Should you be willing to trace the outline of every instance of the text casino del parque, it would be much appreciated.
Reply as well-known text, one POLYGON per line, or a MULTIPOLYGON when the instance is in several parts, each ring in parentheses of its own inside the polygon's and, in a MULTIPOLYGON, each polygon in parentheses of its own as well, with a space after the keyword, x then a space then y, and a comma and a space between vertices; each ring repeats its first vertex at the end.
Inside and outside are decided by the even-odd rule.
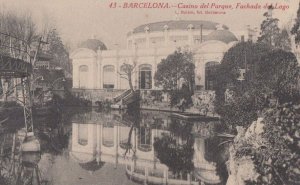
POLYGON ((124 2, 111 1, 109 4, 109 8, 159 8, 163 9, 168 8, 189 9, 219 9, 223 10, 230 9, 266 9, 270 6, 272 5, 274 9, 286 10, 290 8, 288 4, 284 2, 280 3, 272 3, 272 1, 268 2, 255 3, 247 2, 230 3, 230 2, 226 3, 210 2, 195 3, 181 2, 177 3, 167 2, 152 1, 146 2, 137 2, 139 1, 133 2, 129 1, 129 2, 124 1, 124 2))

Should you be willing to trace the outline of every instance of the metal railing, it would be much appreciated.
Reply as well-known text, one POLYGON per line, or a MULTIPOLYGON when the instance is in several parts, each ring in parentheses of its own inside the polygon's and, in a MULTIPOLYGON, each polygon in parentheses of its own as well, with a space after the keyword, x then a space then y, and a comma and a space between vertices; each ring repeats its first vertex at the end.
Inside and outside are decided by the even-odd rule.
POLYGON ((23 39, 18 38, 2 31, 0 31, 0 54, 3 55, 9 56, 13 58, 22 60, 26 62, 31 63, 31 59, 32 57, 30 54, 31 48, 27 41, 23 39))

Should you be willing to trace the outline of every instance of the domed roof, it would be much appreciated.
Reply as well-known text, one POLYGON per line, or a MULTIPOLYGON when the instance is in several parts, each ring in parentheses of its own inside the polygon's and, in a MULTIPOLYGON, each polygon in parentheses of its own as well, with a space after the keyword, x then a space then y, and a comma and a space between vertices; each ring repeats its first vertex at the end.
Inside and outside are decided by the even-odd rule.
MULTIPOLYGON (((173 20, 169 21, 165 21, 152 23, 142 25, 135 28, 134 29, 132 33, 136 33, 145 32, 145 28, 151 32, 152 31, 162 31, 166 29, 175 30, 185 30, 189 28, 190 27, 194 29, 200 29, 202 24, 202 29, 212 30, 216 30, 219 24, 214 22, 209 21, 195 20, 173 20)), ((224 25, 223 24, 223 29, 228 29, 228 27, 224 25)))
POLYGON ((206 36, 205 40, 216 40, 224 42, 227 44, 234 41, 238 41, 238 40, 233 33, 227 30, 217 30, 212 32, 206 36))
POLYGON ((102 50, 107 50, 107 48, 103 42, 99 40, 95 39, 89 39, 79 44, 79 47, 82 48, 86 48, 96 51, 100 48, 102 50))

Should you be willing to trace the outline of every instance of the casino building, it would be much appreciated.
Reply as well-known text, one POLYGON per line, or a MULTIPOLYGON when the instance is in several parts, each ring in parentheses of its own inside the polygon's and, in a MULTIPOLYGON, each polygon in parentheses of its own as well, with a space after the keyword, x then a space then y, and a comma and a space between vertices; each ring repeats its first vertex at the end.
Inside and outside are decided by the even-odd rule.
POLYGON ((196 90, 212 90, 214 85, 213 70, 213 66, 219 64, 224 54, 228 49, 241 40, 256 40, 257 34, 256 30, 248 28, 242 31, 234 33, 225 25, 209 21, 195 20, 171 20, 140 25, 127 34, 127 47, 123 49, 108 50, 103 42, 95 39, 90 39, 80 44, 78 49, 75 50, 71 55, 73 66, 73 91, 80 92, 89 92, 93 93, 107 90, 114 92, 129 89, 128 81, 120 77, 119 73, 122 72, 122 63, 133 63, 134 60, 137 64, 133 78, 133 85, 135 89, 146 90, 159 90, 154 84, 154 75, 157 69, 157 64, 163 59, 180 47, 188 49, 194 53, 196 90))

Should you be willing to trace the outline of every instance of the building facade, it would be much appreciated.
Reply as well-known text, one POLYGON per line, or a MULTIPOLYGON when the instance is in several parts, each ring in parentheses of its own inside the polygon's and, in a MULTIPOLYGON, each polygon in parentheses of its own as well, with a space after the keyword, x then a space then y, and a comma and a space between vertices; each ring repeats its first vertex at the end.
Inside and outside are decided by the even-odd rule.
POLYGON ((195 83, 197 90, 210 90, 213 86, 213 79, 210 77, 212 72, 211 67, 220 63, 225 52, 231 47, 242 39, 256 39, 255 31, 249 29, 243 32, 239 32, 235 35, 227 26, 209 21, 199 21, 177 20, 175 21, 166 21, 146 24, 137 27, 127 34, 127 47, 124 49, 107 50, 106 46, 99 40, 90 39, 80 45, 71 55, 73 67, 73 88, 78 90, 82 89, 87 90, 108 89, 121 90, 129 89, 129 85, 126 79, 121 78, 120 74, 125 69, 122 69, 122 64, 126 63, 130 64, 137 63, 133 76, 133 85, 135 89, 148 90, 160 89, 154 85, 154 75, 157 69, 157 64, 162 60, 179 48, 184 48, 194 53, 195 71, 195 83))
MULTIPOLYGON (((182 178, 175 178, 167 165, 160 163, 153 145, 156 139, 160 138, 164 135, 171 135, 170 126, 172 121, 167 113, 142 112, 138 127, 133 127, 131 139, 132 147, 131 152, 126 152, 126 146, 130 133, 130 128, 127 124, 125 115, 120 115, 117 111, 108 113, 91 111, 87 113, 79 114, 72 119, 72 137, 70 137, 69 154, 72 160, 78 163, 82 166, 87 166, 84 164, 94 164, 94 166, 104 163, 114 164, 115 168, 121 168, 126 165, 125 173, 133 180, 140 182, 147 182, 150 184, 176 184, 187 185, 204 183, 213 184, 217 184, 221 183, 220 175, 217 174, 216 163, 206 160, 211 154, 209 139, 212 135, 216 122, 212 122, 199 124, 195 123, 192 129, 195 139, 193 146, 194 153, 192 159, 195 168, 186 179, 182 178), (161 123, 158 127, 154 126, 157 121, 161 123)), ((186 142, 184 138, 176 135, 176 144, 183 144, 186 142)))

